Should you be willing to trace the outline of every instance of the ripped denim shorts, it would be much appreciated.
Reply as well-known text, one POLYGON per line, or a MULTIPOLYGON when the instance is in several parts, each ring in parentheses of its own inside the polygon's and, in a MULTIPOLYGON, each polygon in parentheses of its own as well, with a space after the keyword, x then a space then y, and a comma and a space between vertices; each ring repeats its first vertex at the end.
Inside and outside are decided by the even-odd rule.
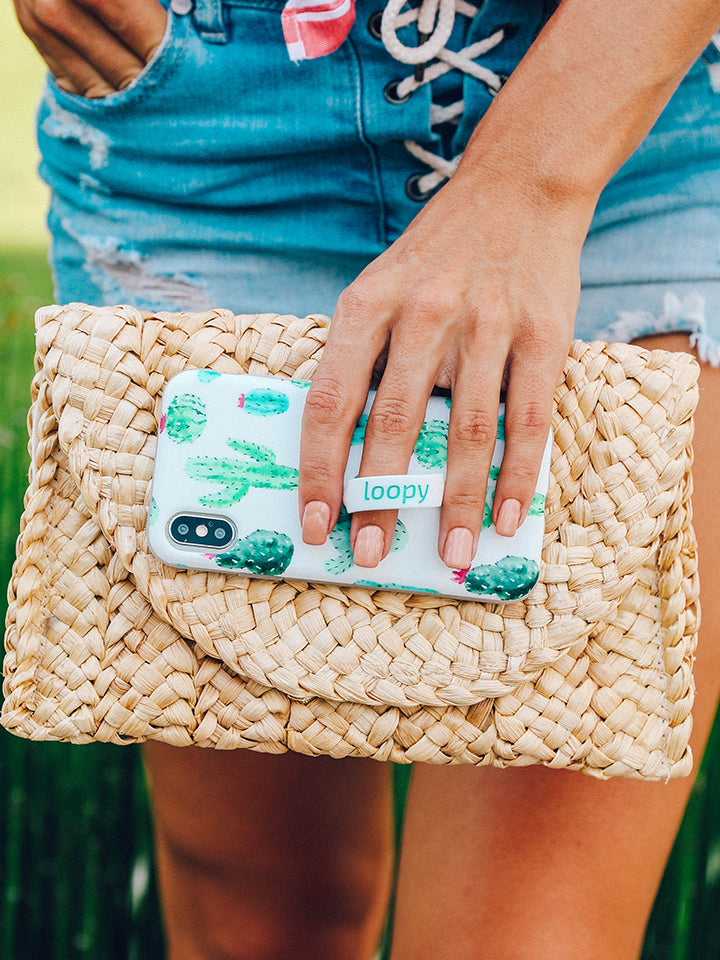
MULTIPOLYGON (((38 115, 42 175, 51 188, 52 262, 59 301, 124 302, 151 309, 201 310, 219 305, 241 312, 332 313, 339 292, 404 230, 428 195, 449 175, 472 130, 555 7, 555 0, 484 0, 475 14, 469 4, 459 4, 447 50, 462 51, 469 68, 438 70, 436 62, 417 72, 392 57, 380 39, 378 0, 357 0, 357 19, 346 42, 333 54, 295 64, 289 60, 281 29, 282 0, 173 0, 166 33, 158 52, 139 78, 124 90, 97 101, 65 93, 49 78, 38 115)), ((691 69, 647 138, 604 189, 581 259, 582 291, 575 335, 585 339, 625 340, 656 332, 687 331, 704 359, 720 364, 720 51, 714 42, 691 69)), ((415 26, 400 27, 398 39, 416 46, 415 26)))

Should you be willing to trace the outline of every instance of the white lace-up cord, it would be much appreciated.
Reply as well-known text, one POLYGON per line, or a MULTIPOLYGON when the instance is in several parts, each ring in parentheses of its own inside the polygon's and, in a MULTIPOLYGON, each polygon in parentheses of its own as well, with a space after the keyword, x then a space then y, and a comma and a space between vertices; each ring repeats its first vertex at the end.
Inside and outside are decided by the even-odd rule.
MULTIPOLYGON (((444 48, 451 35, 456 12, 472 19, 480 9, 465 0, 424 0, 419 8, 400 13, 408 0, 389 0, 382 15, 381 28, 382 41, 389 53, 400 62, 413 65, 428 64, 433 58, 436 62, 426 67, 420 80, 411 74, 397 83, 395 93, 398 100, 406 99, 419 87, 436 79, 454 68, 481 81, 494 94, 502 87, 502 78, 495 72, 476 63, 475 59, 485 54, 501 43, 506 31, 501 27, 488 37, 456 52, 444 48), (398 39, 397 30, 415 21, 418 23, 418 33, 426 39, 416 47, 408 47, 398 39)), ((420 177, 415 183, 419 193, 429 193, 451 176, 459 164, 461 152, 449 161, 409 140, 404 143, 411 154, 431 168, 430 172, 420 177)), ((432 127, 459 120, 464 111, 464 100, 445 106, 431 103, 430 122, 432 127)))

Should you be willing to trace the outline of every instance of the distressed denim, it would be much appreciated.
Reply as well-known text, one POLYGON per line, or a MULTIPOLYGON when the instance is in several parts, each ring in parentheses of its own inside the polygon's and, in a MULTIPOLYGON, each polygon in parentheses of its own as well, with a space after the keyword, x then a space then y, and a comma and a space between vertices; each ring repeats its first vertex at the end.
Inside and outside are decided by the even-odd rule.
MULTIPOLYGON (((57 298, 62 302, 129 303, 150 309, 200 310, 220 305, 241 312, 332 313, 339 292, 404 230, 420 207, 405 185, 427 169, 402 144, 410 139, 450 158, 461 149, 494 95, 483 82, 455 71, 419 89, 404 103, 389 102, 383 91, 413 70, 393 59, 368 25, 376 3, 358 0, 358 16, 347 41, 332 55, 294 65, 288 58, 279 23, 283 0, 176 1, 168 19, 165 37, 153 60, 128 88, 98 101, 65 93, 49 77, 38 114, 41 173, 53 192, 49 217, 57 298), (440 135, 431 126, 431 100, 445 104, 462 97, 466 105, 462 121, 440 135)), ((688 331, 705 359, 720 361, 720 59, 713 44, 696 63, 643 143, 609 183, 600 199, 581 260, 582 291, 575 335, 587 339, 625 340, 660 331, 688 331)), ((510 74, 555 6, 548 0, 485 0, 475 18, 457 17, 449 48, 456 49, 489 35, 501 24, 513 24, 505 39, 478 61, 498 74, 510 74)))

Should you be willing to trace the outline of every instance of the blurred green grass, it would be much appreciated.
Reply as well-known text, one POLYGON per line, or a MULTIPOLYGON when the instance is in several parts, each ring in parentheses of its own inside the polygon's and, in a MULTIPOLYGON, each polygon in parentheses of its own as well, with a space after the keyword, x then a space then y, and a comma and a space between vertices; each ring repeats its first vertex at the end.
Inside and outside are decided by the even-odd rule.
MULTIPOLYGON (((138 749, 98 744, 79 749, 67 744, 24 742, 2 731, 0 738, 0 957, 4 960, 140 960, 163 957, 162 935, 154 881, 150 819, 138 749)), ((0 477, 0 610, 4 621, 5 589, 9 577, 28 467, 26 419, 33 368, 33 312, 40 304, 52 302, 52 287, 44 250, 0 250, 0 477)))
MULTIPOLYGON (((160 960, 164 954, 155 886, 147 798, 137 749, 98 744, 79 749, 65 744, 26 743, 0 731, 0 959, 13 960, 160 960)), ((0 6, 0 121, 6 134, 0 156, 0 611, 4 616, 5 598, 28 467, 25 423, 32 372, 33 313, 37 306, 52 301, 52 285, 45 257, 47 242, 44 220, 46 193, 37 176, 32 117, 43 74, 42 64, 15 24, 10 3, 0 6)), ((656 903, 646 939, 643 960, 719 960, 720 951, 720 742, 716 728, 656 903)), ((401 794, 407 784, 404 769, 398 779, 401 794)))
MULTIPOLYGON (((139 750, 99 744, 80 749, 65 744, 24 742, 0 730, 0 959, 6 960, 159 960, 165 954, 154 880, 150 819, 139 750)), ((16 25, 11 2, 0 3, 0 125, 4 132, 0 161, 0 614, 4 622, 6 594, 28 469, 26 417, 33 369, 34 311, 40 305, 53 302, 52 283, 46 257, 48 242, 45 220, 47 193, 37 174, 38 157, 34 136, 34 112, 44 74, 42 62, 16 25)))

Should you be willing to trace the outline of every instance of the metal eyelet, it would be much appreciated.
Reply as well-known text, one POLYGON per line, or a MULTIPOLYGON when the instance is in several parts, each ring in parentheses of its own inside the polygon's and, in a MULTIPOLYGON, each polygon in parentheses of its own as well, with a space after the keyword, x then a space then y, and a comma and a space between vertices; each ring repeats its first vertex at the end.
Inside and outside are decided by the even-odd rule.
POLYGON ((491 35, 495 33, 499 30, 503 30, 503 40, 508 40, 515 36, 519 30, 519 24, 515 22, 508 22, 499 24, 491 31, 491 35))
POLYGON ((419 182, 425 174, 419 173, 414 173, 409 176, 405 183, 405 192, 409 199, 418 203, 422 203, 428 200, 433 194, 435 190, 423 191, 418 188, 419 182))
POLYGON ((393 80, 386 85, 383 91, 383 95, 387 102, 393 105, 399 105, 407 102, 411 98, 412 94, 411 92, 402 97, 398 95, 397 91, 402 80, 393 80))
POLYGON ((382 39, 381 26, 383 10, 375 10, 370 16, 367 22, 367 28, 368 32, 373 39, 381 41, 382 39))

